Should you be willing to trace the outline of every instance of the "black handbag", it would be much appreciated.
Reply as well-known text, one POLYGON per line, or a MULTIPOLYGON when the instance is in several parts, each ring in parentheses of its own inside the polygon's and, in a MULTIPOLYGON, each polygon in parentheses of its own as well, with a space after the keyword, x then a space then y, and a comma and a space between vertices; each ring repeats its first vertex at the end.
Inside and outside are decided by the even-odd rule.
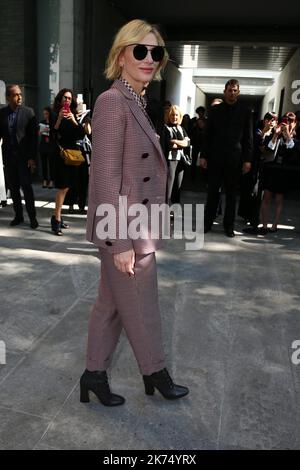
POLYGON ((182 160, 187 166, 191 166, 193 161, 192 157, 192 153, 193 147, 191 146, 183 150, 182 156, 182 160), (186 154, 185 152, 186 150, 186 154))

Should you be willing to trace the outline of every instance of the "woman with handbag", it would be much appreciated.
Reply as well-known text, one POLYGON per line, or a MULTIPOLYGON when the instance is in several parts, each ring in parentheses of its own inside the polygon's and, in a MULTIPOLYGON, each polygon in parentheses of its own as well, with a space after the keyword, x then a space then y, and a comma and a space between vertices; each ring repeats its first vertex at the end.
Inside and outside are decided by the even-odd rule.
POLYGON ((77 172, 77 168, 80 163, 84 163, 84 158, 77 145, 77 141, 83 139, 85 135, 85 128, 77 121, 77 103, 72 91, 68 89, 62 89, 56 97, 54 102, 55 124, 52 130, 57 146, 57 150, 55 155, 54 166, 55 186, 58 190, 56 197, 55 215, 52 216, 51 223, 52 230, 58 237, 63 235, 62 229, 66 229, 70 227, 63 222, 61 214, 62 208, 68 191, 76 184, 77 172))
POLYGON ((191 157, 187 156, 187 150, 190 146, 190 139, 185 129, 181 125, 183 117, 183 113, 178 106, 174 105, 169 109, 168 123, 165 124, 162 139, 162 144, 165 156, 168 162, 169 172, 167 190, 167 200, 170 205, 177 203, 180 203, 180 192, 184 176, 184 173, 186 165, 191 165, 192 161, 191 157))
POLYGON ((94 110, 92 124, 93 147, 90 176, 87 239, 98 247, 101 261, 101 277, 98 296, 90 318, 87 354, 87 367, 80 380, 81 402, 88 403, 90 399, 89 393, 93 392, 102 404, 109 407, 122 405, 126 400, 121 396, 111 393, 107 373, 123 327, 133 349, 144 383, 146 395, 153 395, 156 389, 167 399, 178 399, 188 394, 188 388, 174 384, 167 370, 163 346, 158 296, 156 261, 155 253, 161 246, 161 236, 156 238, 151 235, 155 224, 151 216, 153 205, 164 205, 167 179, 167 167, 156 131, 146 111, 146 103, 142 96, 145 85, 155 79, 160 80, 160 70, 166 65, 168 58, 164 42, 156 27, 141 20, 132 20, 118 32, 108 58, 106 72, 107 79, 114 80, 112 87, 98 97, 94 110), (148 221, 142 228, 143 236, 136 238, 132 233, 129 213, 137 204, 146 211, 148 221), (101 227, 116 224, 115 229, 102 232, 101 227), (114 213, 108 221, 105 215, 110 207, 114 213), (124 223, 121 231, 119 221, 121 217, 124 223))

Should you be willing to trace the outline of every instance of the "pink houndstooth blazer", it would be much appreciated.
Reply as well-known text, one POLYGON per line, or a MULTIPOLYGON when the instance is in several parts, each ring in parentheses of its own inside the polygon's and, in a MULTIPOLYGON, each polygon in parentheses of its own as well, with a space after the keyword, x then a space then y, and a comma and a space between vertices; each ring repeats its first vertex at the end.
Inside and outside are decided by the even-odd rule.
MULTIPOLYGON (((89 191, 89 204, 87 226, 87 240, 99 247, 107 249, 111 254, 121 253, 133 249, 138 254, 151 254, 161 247, 162 239, 151 239, 150 233, 151 221, 151 204, 164 204, 166 200, 166 190, 168 169, 162 149, 158 138, 147 118, 127 88, 121 81, 116 80, 110 89, 99 96, 95 106, 92 123, 93 141, 93 147, 89 191), (149 218, 149 235, 147 239, 121 239, 118 224, 115 238, 100 239, 97 235, 97 224, 103 219, 104 215, 97 215, 98 205, 109 204, 115 208, 117 216, 125 208, 120 205, 120 196, 127 196, 128 209, 134 204, 141 204, 148 208, 149 218)), ((129 216, 127 223, 131 221, 129 216)))

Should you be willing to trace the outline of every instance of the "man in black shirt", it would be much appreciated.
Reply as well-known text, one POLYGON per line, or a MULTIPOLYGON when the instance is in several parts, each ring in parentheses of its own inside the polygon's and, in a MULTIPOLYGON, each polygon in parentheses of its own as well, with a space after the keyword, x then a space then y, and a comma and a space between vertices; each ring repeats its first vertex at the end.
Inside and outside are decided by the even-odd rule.
POLYGON ((200 162, 201 168, 208 168, 208 189, 207 202, 205 210, 205 233, 210 231, 216 216, 219 199, 219 190, 223 185, 226 195, 226 205, 223 223, 225 232, 228 237, 234 237, 234 227, 236 208, 236 203, 237 189, 241 171, 245 174, 251 170, 251 166, 253 149, 253 125, 251 112, 238 101, 238 97, 240 93, 239 81, 235 80, 231 80, 226 83, 224 94, 224 102, 216 106, 212 107, 209 113, 206 126, 204 146, 202 157, 200 162))
POLYGON ((31 172, 36 166, 35 162, 37 151, 37 125, 35 116, 32 109, 22 105, 22 94, 19 86, 15 85, 11 85, 7 87, 6 95, 8 106, 0 110, 0 139, 3 138, 3 161, 10 191, 12 196, 15 215, 14 219, 10 224, 13 228, 23 222, 23 212, 20 188, 23 190, 26 207, 30 221, 30 225, 32 229, 36 229, 38 225, 36 218, 36 213, 34 197, 31 180, 31 172))

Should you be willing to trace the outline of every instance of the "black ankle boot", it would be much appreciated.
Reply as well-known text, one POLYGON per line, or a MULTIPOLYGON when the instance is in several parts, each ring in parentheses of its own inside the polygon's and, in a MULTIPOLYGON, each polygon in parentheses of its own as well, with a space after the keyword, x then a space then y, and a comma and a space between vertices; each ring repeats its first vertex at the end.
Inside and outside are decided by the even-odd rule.
POLYGON ((51 221, 51 226, 52 230, 55 234, 55 235, 59 236, 63 236, 63 233, 61 229, 61 222, 57 221, 55 217, 56 216, 52 216, 51 221))
POLYGON ((81 393, 80 398, 81 403, 90 403, 89 391, 92 391, 103 405, 109 407, 119 406, 125 403, 125 399, 121 396, 117 395, 111 393, 109 385, 106 371, 88 372, 90 371, 86 370, 81 378, 80 383, 80 389, 81 393))
POLYGON ((185 396, 189 393, 189 389, 185 387, 174 384, 173 381, 168 372, 166 368, 162 370, 149 376, 143 376, 144 383, 145 385, 145 389, 146 395, 154 395, 155 388, 162 394, 164 398, 169 399, 177 399, 185 396))

